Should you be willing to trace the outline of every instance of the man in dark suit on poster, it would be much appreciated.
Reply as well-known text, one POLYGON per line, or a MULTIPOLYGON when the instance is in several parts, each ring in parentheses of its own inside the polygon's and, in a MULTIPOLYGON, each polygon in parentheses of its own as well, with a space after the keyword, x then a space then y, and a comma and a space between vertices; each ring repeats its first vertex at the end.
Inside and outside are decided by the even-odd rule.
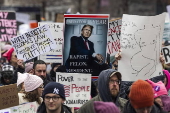
POLYGON ((104 60, 102 55, 100 54, 95 53, 94 47, 94 43, 88 40, 88 39, 91 35, 93 30, 93 26, 89 25, 84 25, 81 30, 81 36, 77 37, 78 36, 72 36, 71 38, 70 45, 70 49, 69 56, 65 64, 65 65, 67 68, 68 69, 83 69, 92 68, 94 63, 94 61, 98 63, 99 64, 103 63, 103 59, 104 60))

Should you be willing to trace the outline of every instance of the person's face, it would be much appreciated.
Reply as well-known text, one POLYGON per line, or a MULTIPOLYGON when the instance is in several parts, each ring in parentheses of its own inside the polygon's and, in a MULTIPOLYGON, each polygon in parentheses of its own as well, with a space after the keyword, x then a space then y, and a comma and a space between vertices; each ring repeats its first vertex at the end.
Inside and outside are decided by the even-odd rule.
POLYGON ((82 36, 88 38, 90 37, 92 32, 90 27, 88 26, 86 26, 81 32, 82 36))
POLYGON ((118 66, 118 61, 115 61, 112 65, 112 69, 113 69, 117 70, 118 66))
POLYGON ((44 79, 45 77, 46 79, 46 65, 44 64, 37 64, 35 67, 34 74, 44 79))
POLYGON ((7 84, 11 82, 11 79, 8 79, 4 78, 5 83, 7 83, 7 84))
POLYGON ((113 75, 109 80, 109 86, 110 92, 112 96, 112 97, 116 97, 118 95, 119 91, 119 85, 120 81, 118 79, 116 75, 113 75))
POLYGON ((64 101, 59 95, 51 93, 47 94, 46 94, 44 98, 44 102, 46 107, 46 110, 50 112, 51 110, 51 112, 54 111, 52 112, 56 111, 61 112, 60 109, 61 111, 61 107, 64 102, 64 101))
POLYGON ((136 113, 151 113, 152 107, 153 106, 148 106, 150 107, 138 108, 140 109, 135 109, 136 113))
POLYGON ((16 66, 17 66, 17 60, 18 60, 15 52, 13 52, 11 58, 10 63, 11 61, 11 65, 16 66))
POLYGON ((163 106, 162 101, 160 97, 158 97, 153 100, 156 102, 163 108, 163 106))
POLYGON ((39 88, 38 86, 38 97, 41 97, 42 95, 42 93, 44 89, 43 83, 42 86, 41 84, 39 88))

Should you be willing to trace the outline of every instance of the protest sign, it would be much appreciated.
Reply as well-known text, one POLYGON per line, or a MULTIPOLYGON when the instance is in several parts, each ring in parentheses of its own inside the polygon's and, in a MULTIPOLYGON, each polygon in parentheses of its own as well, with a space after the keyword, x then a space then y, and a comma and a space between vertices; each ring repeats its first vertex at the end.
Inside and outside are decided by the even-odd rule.
POLYGON ((115 20, 111 20, 109 23, 108 35, 107 40, 107 53, 110 54, 110 62, 111 60, 112 59, 114 59, 111 57, 114 57, 116 53, 117 53, 120 48, 120 39, 121 29, 122 21, 121 19, 117 19, 115 20))
POLYGON ((0 110, 0 113, 11 113, 11 110, 9 108, 7 109, 0 110))
POLYGON ((19 105, 19 101, 18 94, 17 85, 15 84, 11 84, 13 85, 0 86, 0 96, 1 94, 0 99, 0 109, 10 108, 8 107, 10 107, 19 105))
POLYGON ((106 52, 107 39, 108 21, 109 15, 85 15, 81 14, 77 15, 67 14, 65 16, 64 14, 65 20, 64 39, 64 43, 63 62, 67 68, 67 72, 74 73, 91 73, 94 75, 98 75, 97 71, 100 72, 99 67, 105 62, 106 52), (99 56, 97 59, 97 55, 99 56))
POLYGON ((58 46, 54 49, 46 53, 39 56, 39 59, 45 61, 47 63, 62 63, 62 52, 63 36, 63 23, 51 23, 39 22, 38 25, 41 26, 47 24, 51 32, 52 36, 53 36, 56 43, 56 46, 58 46))
POLYGON ((127 81, 135 81, 139 79, 141 79, 145 80, 159 75, 162 71, 162 66, 159 60, 160 58, 162 42, 163 30, 164 28, 165 14, 161 14, 156 16, 144 16, 128 15, 124 14, 123 16, 122 23, 121 34, 121 38, 120 43, 121 41, 122 56, 121 60, 118 63, 119 68, 117 69, 121 72, 122 76, 122 80, 127 81))
POLYGON ((11 112, 12 113, 37 113, 38 106, 37 106, 36 102, 31 102, 17 106, 12 107, 10 108, 11 112))
POLYGON ((170 46, 167 46, 162 48, 162 52, 164 56, 165 60, 165 64, 166 64, 170 63, 170 46))
POLYGON ((73 73, 61 73, 57 72, 56 75, 56 82, 58 82, 64 85, 66 99, 65 104, 70 107, 80 107, 89 100, 90 100, 91 84, 91 74, 87 74, 73 73))
POLYGON ((16 19, 15 12, 6 12, 0 11, 0 41, 8 41, 13 37, 17 35, 17 24, 16 19))
POLYGON ((17 58, 26 61, 38 56, 41 54, 45 53, 51 50, 56 48, 56 44, 53 37, 52 36, 50 31, 48 27, 48 25, 45 25, 38 27, 30 31, 19 36, 15 37, 10 40, 12 45, 14 48, 17 55, 17 58))

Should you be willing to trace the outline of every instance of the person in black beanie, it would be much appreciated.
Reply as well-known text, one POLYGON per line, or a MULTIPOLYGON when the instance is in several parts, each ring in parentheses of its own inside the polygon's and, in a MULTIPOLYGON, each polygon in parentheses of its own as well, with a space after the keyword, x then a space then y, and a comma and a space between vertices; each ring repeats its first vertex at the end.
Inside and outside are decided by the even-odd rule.
POLYGON ((41 105, 39 107, 37 111, 37 113, 72 113, 70 109, 70 108, 65 105, 63 105, 64 101, 66 100, 65 95, 64 85, 61 84, 56 82, 49 82, 45 87, 42 95, 43 101, 41 105))

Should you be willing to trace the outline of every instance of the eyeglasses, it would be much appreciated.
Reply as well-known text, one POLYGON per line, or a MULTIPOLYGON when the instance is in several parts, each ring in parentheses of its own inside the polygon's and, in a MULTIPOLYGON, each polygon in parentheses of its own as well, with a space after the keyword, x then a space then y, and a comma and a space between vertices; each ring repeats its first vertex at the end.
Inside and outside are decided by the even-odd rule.
POLYGON ((120 81, 118 80, 109 80, 109 84, 115 84, 113 83, 120 84, 120 81))
POLYGON ((53 102, 54 101, 58 101, 60 97, 61 98, 62 97, 52 96, 54 97, 46 96, 45 97, 45 101, 50 101, 52 97, 53 102))

